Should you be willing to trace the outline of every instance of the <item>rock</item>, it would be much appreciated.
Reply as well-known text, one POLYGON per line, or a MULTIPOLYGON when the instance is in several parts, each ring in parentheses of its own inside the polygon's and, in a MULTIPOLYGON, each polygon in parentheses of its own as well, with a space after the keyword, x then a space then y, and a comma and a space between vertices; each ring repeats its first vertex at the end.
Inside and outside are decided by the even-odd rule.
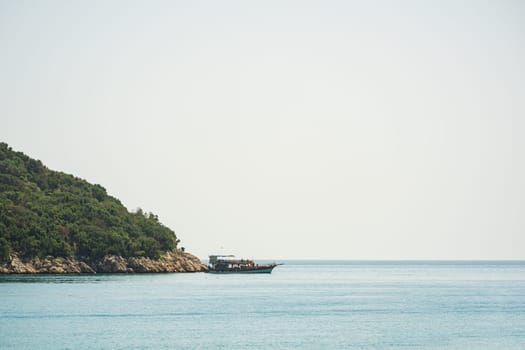
POLYGON ((120 256, 110 255, 106 255, 97 265, 97 272, 114 273, 120 273, 133 272, 134 269, 128 268, 127 264, 126 259, 120 256))
POLYGON ((79 263, 79 268, 81 273, 96 273, 96 271, 87 264, 85 262, 81 261, 79 263))
POLYGON ((15 253, 11 257, 11 261, 0 266, 0 274, 50 273, 62 274, 65 273, 95 273, 99 272, 108 273, 130 273, 134 272, 143 273, 176 272, 203 272, 207 271, 207 266, 203 264, 197 257, 185 252, 176 250, 167 252, 158 259, 152 259, 145 257, 135 257, 125 258, 121 256, 111 255, 104 256, 102 259, 92 261, 88 259, 71 257, 67 258, 54 257, 48 256, 42 259, 37 257, 27 261, 22 261, 15 253))
POLYGON ((36 271, 33 266, 30 265, 32 264, 27 264, 23 262, 15 255, 9 264, 10 269, 11 273, 25 274, 28 273, 36 273, 36 271))
POLYGON ((75 259, 71 258, 67 258, 63 264, 65 272, 66 273, 80 273, 81 271, 79 264, 79 262, 75 259))
POLYGON ((49 273, 60 274, 66 273, 66 270, 61 266, 51 266, 48 270, 49 273))
POLYGON ((42 267, 42 262, 39 257, 37 257, 32 260, 32 264, 35 269, 36 270, 40 270, 42 267))

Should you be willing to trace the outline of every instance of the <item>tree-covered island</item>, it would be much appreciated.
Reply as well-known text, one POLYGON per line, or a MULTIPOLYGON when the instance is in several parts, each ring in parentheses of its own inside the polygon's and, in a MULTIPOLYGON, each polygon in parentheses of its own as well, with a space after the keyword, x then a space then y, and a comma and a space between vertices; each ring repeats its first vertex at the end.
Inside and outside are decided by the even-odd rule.
POLYGON ((119 200, 109 195, 103 187, 65 173, 51 170, 39 161, 13 150, 5 143, 0 143, 0 273, 33 272, 147 272, 200 271, 205 268, 195 257, 178 248, 179 241, 173 231, 161 223, 156 215, 138 210, 133 213, 128 211, 119 200))

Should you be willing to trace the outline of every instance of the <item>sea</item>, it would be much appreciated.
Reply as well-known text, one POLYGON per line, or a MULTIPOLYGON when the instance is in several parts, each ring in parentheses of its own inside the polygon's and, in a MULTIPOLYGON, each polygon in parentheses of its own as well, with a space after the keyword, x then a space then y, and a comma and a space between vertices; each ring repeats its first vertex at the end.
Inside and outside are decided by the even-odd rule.
POLYGON ((0 275, 0 349, 316 349, 499 349, 525 349, 525 261, 286 261, 270 275, 218 275, 202 273, 172 274, 24 275, 0 275))

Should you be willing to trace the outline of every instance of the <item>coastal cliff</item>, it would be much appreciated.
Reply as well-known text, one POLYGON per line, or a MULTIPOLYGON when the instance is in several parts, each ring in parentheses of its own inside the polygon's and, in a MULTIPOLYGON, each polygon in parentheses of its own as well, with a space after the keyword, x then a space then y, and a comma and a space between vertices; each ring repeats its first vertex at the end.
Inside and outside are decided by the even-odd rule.
POLYGON ((0 274, 13 273, 73 273, 192 272, 205 271, 206 267, 198 258, 184 251, 174 231, 160 222, 157 215, 138 209, 130 213, 117 198, 108 194, 105 188, 77 177, 47 168, 41 161, 33 159, 22 153, 15 151, 5 143, 0 142, 0 274))
POLYGON ((43 258, 36 257, 28 259, 22 259, 16 254, 10 257, 9 262, 0 264, 0 274, 55 274, 104 273, 152 273, 175 272, 207 272, 207 266, 200 261, 196 256, 182 251, 172 251, 166 253, 158 259, 153 259, 146 257, 133 257, 125 258, 121 256, 113 255, 107 255, 100 259, 95 260, 89 259, 81 259, 74 257, 63 258, 50 256, 43 258))

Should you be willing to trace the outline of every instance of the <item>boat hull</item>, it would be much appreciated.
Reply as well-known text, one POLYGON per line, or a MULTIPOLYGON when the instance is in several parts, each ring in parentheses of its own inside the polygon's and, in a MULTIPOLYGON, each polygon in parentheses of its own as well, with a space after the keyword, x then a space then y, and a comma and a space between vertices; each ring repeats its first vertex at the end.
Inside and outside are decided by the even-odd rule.
POLYGON ((269 266, 264 266, 256 267, 252 269, 224 269, 220 270, 210 269, 208 271, 209 273, 220 274, 270 274, 272 271, 277 265, 271 265, 269 266))

